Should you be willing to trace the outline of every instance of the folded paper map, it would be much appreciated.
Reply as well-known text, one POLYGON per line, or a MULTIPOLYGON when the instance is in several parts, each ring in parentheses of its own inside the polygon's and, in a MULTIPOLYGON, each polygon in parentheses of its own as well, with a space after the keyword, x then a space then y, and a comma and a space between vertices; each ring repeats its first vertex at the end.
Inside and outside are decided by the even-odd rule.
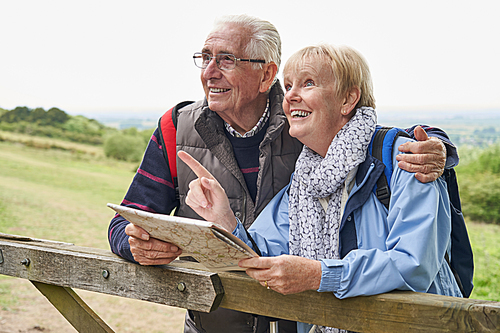
POLYGON ((237 265, 241 259, 258 256, 251 248, 238 238, 221 227, 214 223, 205 221, 168 215, 152 213, 128 207, 108 203, 107 206, 114 210, 131 223, 142 228, 150 234, 150 236, 176 245, 183 250, 183 256, 191 256, 210 270, 215 271, 229 271, 234 270, 245 271, 237 265))

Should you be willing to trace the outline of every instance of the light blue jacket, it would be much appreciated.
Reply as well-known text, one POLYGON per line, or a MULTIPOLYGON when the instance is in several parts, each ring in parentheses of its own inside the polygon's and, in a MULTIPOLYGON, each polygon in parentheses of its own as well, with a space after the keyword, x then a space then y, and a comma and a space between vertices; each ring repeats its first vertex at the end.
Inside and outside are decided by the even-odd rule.
MULTIPOLYGON (((391 196, 389 210, 379 201, 373 192, 373 188, 384 168, 381 162, 369 155, 365 161, 359 166, 354 186, 351 191, 345 207, 340 229, 340 246, 341 260, 322 259, 322 277, 319 292, 333 292, 336 297, 341 298, 384 293, 394 290, 406 290, 452 296, 463 297, 450 268, 445 259, 445 251, 451 257, 451 227, 450 206, 445 181, 441 179, 425 184, 418 181, 413 174, 400 169, 395 158, 399 152, 396 147, 393 152, 393 163, 394 171, 390 182, 391 196)), ((279 192, 263 211, 248 231, 258 246, 263 256, 276 256, 289 253, 288 186, 279 192)), ((242 225, 238 224, 233 233, 252 246, 242 225)), ((397 147, 409 139, 400 137, 393 146, 397 147)))

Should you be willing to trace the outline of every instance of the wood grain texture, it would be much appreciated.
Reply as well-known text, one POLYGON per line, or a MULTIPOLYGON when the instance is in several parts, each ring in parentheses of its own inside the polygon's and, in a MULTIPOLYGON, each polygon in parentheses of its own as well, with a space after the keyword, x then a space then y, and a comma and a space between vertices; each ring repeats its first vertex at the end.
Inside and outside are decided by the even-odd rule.
POLYGON ((114 332, 71 288, 57 286, 33 281, 32 281, 33 285, 41 292, 78 332, 83 333, 110 333, 114 332))
POLYGON ((409 292, 394 292, 380 295, 339 300, 330 293, 320 293, 311 291, 285 296, 265 288, 242 272, 232 273, 228 272, 216 274, 207 271, 200 264, 178 260, 168 266, 152 267, 136 265, 120 258, 108 251, 63 244, 0 239, 0 249, 4 262, 0 264, 0 273, 59 286, 82 289, 206 312, 214 310, 219 306, 240 311, 346 329, 359 332, 500 332, 500 302, 485 301, 409 292), (181 281, 187 288, 182 292, 177 287, 181 281), (30 259, 29 267, 21 264, 22 259, 30 259), (107 279, 103 275, 103 271, 107 272, 107 279))
POLYGON ((500 332, 500 303, 487 301, 466 299, 412 292, 393 292, 374 296, 358 297, 340 300, 330 293, 321 293, 310 291, 292 295, 284 295, 268 290, 255 281, 249 281, 246 277, 228 273, 220 274, 225 290, 225 296, 220 306, 246 312, 250 312, 275 317, 346 329, 358 332, 500 332))
POLYGON ((217 274, 205 271, 194 270, 181 267, 169 266, 156 267, 142 266, 129 262, 115 255, 108 251, 61 244, 45 244, 41 242, 6 241, 0 239, 0 248, 4 259, 0 267, 0 274, 8 275, 38 282, 72 288, 76 288, 113 295, 142 300, 205 312, 209 312, 218 308, 223 296, 223 290, 221 282, 217 274), (20 263, 26 258, 31 263, 27 266, 20 263), (181 282, 186 288, 181 292, 178 287, 181 282))

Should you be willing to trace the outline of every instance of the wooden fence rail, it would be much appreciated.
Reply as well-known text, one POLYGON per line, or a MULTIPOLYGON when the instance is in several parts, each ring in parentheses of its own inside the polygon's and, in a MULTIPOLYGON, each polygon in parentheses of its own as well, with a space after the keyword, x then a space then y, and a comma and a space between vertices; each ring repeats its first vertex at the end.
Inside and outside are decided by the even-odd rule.
POLYGON ((206 271, 198 264, 179 260, 167 266, 151 267, 133 264, 105 250, 75 246, 71 244, 40 240, 10 235, 0 234, 0 274, 7 275, 30 280, 79 332, 113 332, 78 296, 71 288, 76 288, 101 293, 148 301, 188 309, 209 312, 221 307, 279 318, 341 328, 359 332, 404 332, 411 331, 434 332, 500 332, 500 302, 466 299, 410 292, 395 292, 373 296, 339 300, 330 293, 320 293, 311 291, 285 296, 263 287, 244 273, 214 273, 206 271))

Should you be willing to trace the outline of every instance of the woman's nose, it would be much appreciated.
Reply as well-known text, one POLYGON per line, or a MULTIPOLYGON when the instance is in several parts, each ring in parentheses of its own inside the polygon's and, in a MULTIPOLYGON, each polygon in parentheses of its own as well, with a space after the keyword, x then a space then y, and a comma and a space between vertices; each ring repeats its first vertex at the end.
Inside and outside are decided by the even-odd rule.
POLYGON ((285 98, 288 103, 292 102, 296 102, 300 101, 300 94, 296 88, 292 87, 285 93, 285 98))

